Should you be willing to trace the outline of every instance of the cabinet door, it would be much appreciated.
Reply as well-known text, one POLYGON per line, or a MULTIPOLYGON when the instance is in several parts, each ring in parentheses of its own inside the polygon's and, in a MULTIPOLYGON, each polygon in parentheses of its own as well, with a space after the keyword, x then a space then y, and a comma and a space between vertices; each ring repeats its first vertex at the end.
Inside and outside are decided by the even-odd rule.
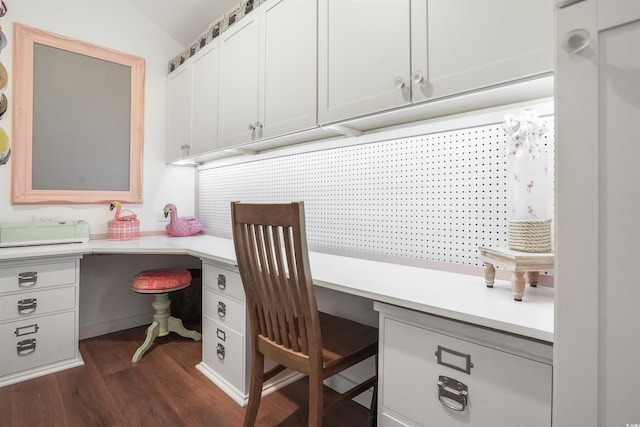
POLYGON ((218 149, 248 142, 256 138, 258 131, 255 126, 258 121, 259 71, 259 21, 256 13, 251 13, 220 35, 220 62, 219 67, 221 84, 219 90, 219 110, 218 121, 219 125, 218 140, 218 149))
POLYGON ((317 0, 274 0, 263 5, 259 11, 262 15, 261 30, 261 54, 260 122, 263 126, 262 138, 271 137, 311 128, 317 125, 316 109, 317 105, 317 0))
POLYGON ((413 0, 412 5, 412 74, 416 80, 423 80, 417 85, 414 81, 412 97, 413 102, 472 90, 552 71, 553 67, 553 0, 455 0, 413 0))
POLYGON ((217 38, 198 53, 198 57, 193 59, 193 66, 192 119, 192 137, 189 155, 201 154, 213 150, 217 147, 218 113, 218 82, 219 42, 217 38))
POLYGON ((186 152, 186 146, 191 144, 192 91, 192 73, 191 64, 188 63, 181 66, 168 77, 167 130, 166 150, 165 159, 169 162, 183 158, 186 152))
POLYGON ((319 35, 318 116, 321 124, 384 110, 410 103, 409 85, 410 63, 410 0, 319 0, 319 35))

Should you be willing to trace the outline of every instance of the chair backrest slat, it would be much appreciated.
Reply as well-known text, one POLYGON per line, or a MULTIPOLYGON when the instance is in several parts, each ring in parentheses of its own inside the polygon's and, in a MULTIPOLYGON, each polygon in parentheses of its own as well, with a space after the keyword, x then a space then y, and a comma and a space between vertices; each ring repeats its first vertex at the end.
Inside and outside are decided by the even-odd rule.
POLYGON ((317 360, 321 355, 317 347, 310 344, 321 344, 316 302, 308 262, 306 236, 304 230, 304 208, 302 202, 286 204, 250 204, 234 202, 232 206, 232 218, 234 239, 239 268, 245 290, 252 328, 258 330, 260 335, 278 344, 295 352, 312 356, 317 360))

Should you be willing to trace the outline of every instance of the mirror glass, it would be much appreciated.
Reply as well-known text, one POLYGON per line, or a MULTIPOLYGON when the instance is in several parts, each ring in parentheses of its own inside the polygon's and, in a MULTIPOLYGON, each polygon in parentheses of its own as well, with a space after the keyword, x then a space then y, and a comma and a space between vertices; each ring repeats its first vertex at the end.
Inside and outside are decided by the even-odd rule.
POLYGON ((132 203, 142 202, 141 179, 141 168, 143 141, 144 59, 22 25, 14 23, 13 130, 12 202, 16 204, 29 203, 103 203, 115 200, 132 203))

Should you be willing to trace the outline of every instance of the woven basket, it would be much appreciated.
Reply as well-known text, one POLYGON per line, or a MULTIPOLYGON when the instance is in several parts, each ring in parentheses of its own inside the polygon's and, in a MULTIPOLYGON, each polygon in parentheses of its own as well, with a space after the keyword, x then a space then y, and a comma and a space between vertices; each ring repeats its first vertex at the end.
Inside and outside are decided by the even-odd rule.
POLYGON ((127 221, 110 220, 108 221, 107 240, 136 240, 140 238, 140 229, 139 231, 140 224, 139 220, 127 221))
POLYGON ((550 252, 552 248, 551 235, 551 219, 543 220, 510 220, 508 226, 508 245, 509 249, 527 252, 550 252))

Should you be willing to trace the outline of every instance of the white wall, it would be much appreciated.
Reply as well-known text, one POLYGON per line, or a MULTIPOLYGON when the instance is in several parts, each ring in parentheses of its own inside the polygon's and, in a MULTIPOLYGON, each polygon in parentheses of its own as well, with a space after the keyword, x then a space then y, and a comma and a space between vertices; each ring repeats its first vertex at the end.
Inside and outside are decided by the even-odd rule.
MULTIPOLYGON (((180 215, 193 215, 195 207, 194 169, 189 167, 169 166, 164 164, 166 109, 166 81, 168 61, 184 48, 137 10, 126 3, 116 0, 20 0, 11 2, 8 6, 8 12, 2 19, 2 27, 9 40, 9 44, 0 54, 0 60, 9 72, 9 82, 6 93, 10 103, 8 111, 0 121, 0 125, 11 136, 12 113, 11 108, 11 87, 14 77, 12 67, 13 21, 145 58, 146 65, 145 90, 143 185, 143 203, 138 205, 126 205, 137 213, 141 222, 141 232, 164 230, 165 223, 157 222, 157 212, 168 202, 178 205, 180 215)), ((48 215, 66 219, 83 219, 89 221, 92 234, 106 234, 107 222, 113 215, 106 205, 11 205, 11 175, 12 160, 0 167, 0 222, 31 220, 34 215, 48 215)))

